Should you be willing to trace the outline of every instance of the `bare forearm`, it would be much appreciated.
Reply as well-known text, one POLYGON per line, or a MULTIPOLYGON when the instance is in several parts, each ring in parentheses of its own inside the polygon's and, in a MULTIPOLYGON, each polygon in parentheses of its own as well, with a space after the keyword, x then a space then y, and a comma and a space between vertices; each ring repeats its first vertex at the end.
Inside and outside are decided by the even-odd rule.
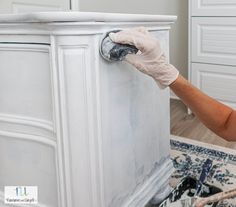
POLYGON ((236 140, 236 130, 232 128, 232 123, 236 120, 235 113, 231 108, 223 104, 222 104, 203 93, 200 90, 193 86, 186 80, 180 75, 175 82, 170 85, 170 87, 173 91, 193 112, 207 127, 220 136, 228 140, 236 140))

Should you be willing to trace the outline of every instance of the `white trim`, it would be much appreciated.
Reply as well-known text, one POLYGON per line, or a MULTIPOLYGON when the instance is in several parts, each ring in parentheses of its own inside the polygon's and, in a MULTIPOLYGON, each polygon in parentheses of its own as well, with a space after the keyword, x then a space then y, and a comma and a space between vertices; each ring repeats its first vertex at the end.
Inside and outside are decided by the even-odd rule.
MULTIPOLYGON (((192 34, 192 0, 189 0, 188 7, 188 75, 187 73, 188 80, 191 84, 192 83, 191 76, 191 63, 192 57, 190 56, 192 56, 191 52, 192 48, 192 36, 191 38, 192 34)), ((188 116, 189 115, 193 114, 192 113, 188 106, 187 109, 188 116)))
POLYGON ((51 138, 48 138, 36 135, 32 135, 19 133, 4 131, 0 130, 0 136, 3 136, 15 139, 23 140, 27 140, 30 141, 35 142, 56 148, 56 140, 52 140, 51 138))
POLYGON ((19 125, 23 125, 27 126, 34 127, 46 130, 52 133, 54 132, 53 125, 53 123, 52 122, 40 119, 38 119, 30 117, 22 116, 7 114, 0 113, 0 122, 7 123, 15 124, 19 125))
MULTIPOLYGON (((69 139, 70 136, 69 131, 68 112, 67 108, 68 108, 66 93, 66 82, 65 78, 64 57, 64 53, 67 48, 67 46, 61 45, 57 45, 57 49, 58 57, 57 61, 58 67, 58 78, 59 84, 60 110, 61 128, 62 134, 61 132, 61 137, 63 156, 63 164, 65 187, 66 203, 67 207, 74 206, 72 205, 73 199, 73 193, 71 173, 71 163, 70 156, 71 158, 69 139)), ((77 48, 77 45, 73 46, 77 48)))
MULTIPOLYGON (((98 207, 102 207, 106 206, 105 201, 105 185, 104 168, 104 164, 103 159, 104 161, 103 152, 103 146, 102 127, 102 115, 101 96, 101 89, 100 70, 99 63, 100 54, 96 52, 95 53, 95 58, 94 69, 96 80, 95 80, 96 100, 96 110, 97 136, 97 147, 98 167, 98 178, 101 178, 98 180, 98 184, 99 200, 98 207)), ((95 44, 95 48, 99 48, 100 42, 100 38, 96 36, 95 44)))
POLYGON ((56 41, 55 37, 51 36, 50 35, 51 41, 51 65, 52 69, 53 89, 53 93, 54 113, 55 125, 57 137, 57 152, 56 156, 57 172, 58 190, 59 194, 58 198, 59 200, 59 207, 69 207, 71 203, 68 203, 70 199, 67 195, 65 172, 65 163, 64 156, 67 156, 64 154, 65 144, 63 138, 64 129, 62 121, 63 119, 62 115, 63 116, 61 111, 63 107, 61 105, 61 90, 60 86, 61 86, 59 73, 60 73, 58 64, 57 63, 57 52, 58 54, 57 48, 56 41))
POLYGON ((15 22, 21 23, 30 22, 133 22, 131 23, 138 22, 172 22, 176 21, 177 17, 176 16, 158 15, 135 14, 108 13, 88 12, 62 12, 58 11, 60 12, 38 12, 18 14, 1 14, 0 17, 0 23, 15 22))
MULTIPOLYGON (((15 124, 18 125, 23 125, 37 128, 45 130, 53 134, 55 132, 54 127, 53 120, 47 120, 28 116, 13 114, 0 113, 0 122, 5 123, 15 124)), ((12 43, 6 44, 0 43, 0 47, 1 51, 17 51, 32 52, 36 52, 45 53, 49 54, 50 49, 49 45, 35 44, 29 44, 21 43, 23 44, 12 43)))
POLYGON ((34 52, 49 53, 49 45, 33 44, 24 44, 26 43, 20 44, 14 43, 4 44, 0 42, 0 47, 1 51, 19 51, 34 52))
POLYGON ((66 195, 65 190, 65 178, 64 171, 63 150, 63 143, 62 136, 61 121, 60 106, 59 91, 59 87, 57 59, 57 50, 55 37, 51 36, 50 37, 51 44, 50 57, 51 61, 50 61, 52 84, 53 82, 52 89, 53 87, 52 93, 53 111, 54 111, 53 116, 54 114, 55 129, 57 137, 57 141, 56 158, 56 172, 58 188, 57 187, 58 195, 58 207, 67 207, 66 195))
POLYGON ((100 85, 96 85, 95 78, 93 80, 94 68, 94 67, 98 67, 99 62, 98 61, 99 59, 97 58, 97 62, 94 63, 98 65, 94 65, 91 61, 94 57, 95 55, 93 52, 99 47, 94 47, 95 39, 93 43, 88 43, 84 49, 86 49, 84 53, 84 57, 85 67, 83 68, 86 68, 84 76, 85 82, 84 87, 85 85, 86 95, 87 106, 88 128, 88 143, 89 149, 88 147, 91 174, 92 200, 92 206, 102 207, 101 200, 99 191, 100 181, 100 175, 97 169, 98 167, 98 160, 97 137, 97 133, 98 129, 97 123, 95 119, 93 118, 97 116, 97 106, 96 106, 99 101, 100 104, 100 96, 99 94, 99 98, 96 93, 97 91, 93 88, 98 87, 98 89, 100 89, 100 85))
POLYGON ((173 172, 173 167, 171 159, 168 159, 165 163, 156 170, 151 177, 146 180, 144 184, 142 184, 142 188, 135 191, 134 193, 129 199, 122 207, 130 207, 145 206, 155 195, 166 182, 167 178, 170 177, 173 172))
POLYGON ((46 24, 38 23, 31 24, 25 23, 18 24, 16 23, 0 23, 0 34, 3 35, 18 35, 22 34, 33 35, 89 35, 102 34, 115 28, 120 28, 124 29, 132 27, 138 27, 143 26, 147 27, 149 31, 171 30, 170 29, 172 22, 133 22, 135 23, 129 22, 106 22, 108 23, 102 22, 66 22, 62 23, 44 23, 46 24))
POLYGON ((191 42, 192 28, 191 30, 192 24, 192 15, 191 17, 192 9, 192 0, 189 0, 188 19, 188 79, 191 83, 192 82, 191 79, 191 54, 192 56, 191 51, 192 44, 191 42))
POLYGON ((97 98, 93 93, 95 85, 92 78, 94 71, 94 67, 91 67, 90 57, 92 49, 88 39, 84 43, 80 42, 73 43, 73 45, 67 45, 61 44, 57 47, 58 53, 58 65, 60 88, 61 117, 62 127, 63 133, 62 135, 64 156, 65 186, 66 190, 68 207, 72 206, 73 196, 72 171, 71 155, 69 139, 70 139, 70 130, 68 124, 68 120, 70 115, 68 110, 68 106, 66 92, 67 83, 65 78, 67 69, 64 63, 65 56, 67 51, 83 50, 83 55, 82 59, 84 64, 83 67, 86 68, 81 75, 83 78, 82 86, 84 91, 86 95, 83 97, 86 104, 84 108, 86 117, 87 126, 85 130, 88 137, 86 140, 86 145, 88 148, 87 154, 86 156, 88 160, 88 172, 90 172, 89 177, 89 186, 91 186, 90 199, 92 206, 103 206, 100 196, 99 188, 100 184, 100 176, 97 169, 98 158, 97 153, 97 145, 94 143, 98 141, 96 137, 97 131, 97 124, 94 118, 94 113, 96 113, 97 108, 92 104, 97 102, 93 100, 97 98))

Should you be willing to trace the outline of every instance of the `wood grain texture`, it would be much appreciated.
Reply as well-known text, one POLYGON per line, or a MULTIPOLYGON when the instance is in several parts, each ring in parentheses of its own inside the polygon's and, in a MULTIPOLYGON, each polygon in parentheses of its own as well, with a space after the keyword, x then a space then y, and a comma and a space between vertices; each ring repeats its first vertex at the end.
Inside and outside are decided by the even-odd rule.
POLYGON ((180 101, 178 100, 171 100, 170 104, 171 122, 171 134, 178 136, 185 137, 194 140, 216 145, 233 149, 236 149, 236 142, 232 143, 233 142, 228 142, 218 136, 205 127, 199 120, 195 115, 191 114, 192 115, 188 115, 186 106, 180 101))

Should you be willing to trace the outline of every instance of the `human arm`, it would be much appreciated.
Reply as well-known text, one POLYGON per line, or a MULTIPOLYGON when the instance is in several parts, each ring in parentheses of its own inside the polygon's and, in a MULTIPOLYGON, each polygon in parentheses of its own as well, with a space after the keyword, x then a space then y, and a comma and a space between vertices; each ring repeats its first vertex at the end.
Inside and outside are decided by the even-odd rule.
POLYGON ((133 55, 135 54, 127 55, 126 57, 126 61, 135 66, 139 70, 144 73, 152 77, 155 81, 159 83, 165 87, 169 86, 204 124, 215 133, 229 141, 236 141, 236 112, 228 106, 224 105, 213 99, 208 96, 192 85, 180 75, 177 69, 173 65, 169 64, 163 52, 157 39, 151 36, 145 28, 134 28, 136 29, 127 30, 114 34, 110 35, 111 39, 115 42, 123 44, 128 44, 135 45, 141 52, 141 54, 133 55))
POLYGON ((229 107, 219 102, 205 94, 198 89, 192 85, 185 79, 180 75, 179 75, 177 79, 170 85, 171 90, 182 100, 201 121, 204 124, 211 130, 218 135, 225 139, 229 141, 236 141, 236 111, 229 107))

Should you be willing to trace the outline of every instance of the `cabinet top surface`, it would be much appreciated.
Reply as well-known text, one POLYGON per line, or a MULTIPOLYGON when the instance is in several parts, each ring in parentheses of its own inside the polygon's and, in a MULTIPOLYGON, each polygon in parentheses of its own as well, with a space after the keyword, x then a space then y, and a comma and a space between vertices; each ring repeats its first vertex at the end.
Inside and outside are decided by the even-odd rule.
POLYGON ((37 12, 33 13, 11 14, 1 14, 0 17, 0 23, 25 23, 42 22, 46 23, 55 22, 174 22, 177 18, 176 16, 158 15, 133 14, 110 13, 83 12, 37 12))

